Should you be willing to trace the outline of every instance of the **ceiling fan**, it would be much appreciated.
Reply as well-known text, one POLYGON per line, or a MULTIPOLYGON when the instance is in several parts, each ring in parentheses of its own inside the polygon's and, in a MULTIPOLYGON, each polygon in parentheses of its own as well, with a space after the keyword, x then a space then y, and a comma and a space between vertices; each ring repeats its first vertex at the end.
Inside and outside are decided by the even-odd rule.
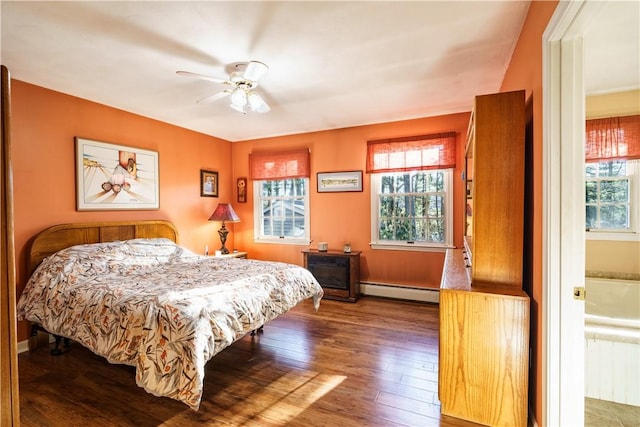
POLYGON ((268 69, 267 65, 258 61, 250 61, 250 62, 234 64, 237 71, 230 72, 228 79, 218 78, 190 72, 186 71, 176 71, 178 75, 198 78, 229 86, 229 88, 215 94, 208 96, 197 101, 198 103, 215 101, 223 98, 229 95, 231 100, 230 107, 245 114, 249 110, 254 112, 263 113, 270 111, 270 107, 258 93, 253 90, 258 87, 258 80, 265 74, 268 69))

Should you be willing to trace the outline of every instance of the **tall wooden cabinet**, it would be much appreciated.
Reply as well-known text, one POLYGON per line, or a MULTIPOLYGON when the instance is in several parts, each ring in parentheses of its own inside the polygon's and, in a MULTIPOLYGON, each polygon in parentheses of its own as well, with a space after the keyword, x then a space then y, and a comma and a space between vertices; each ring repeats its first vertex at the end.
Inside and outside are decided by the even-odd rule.
POLYGON ((496 426, 526 426, 528 409, 529 326, 530 310, 529 298, 522 289, 523 276, 525 128, 525 91, 476 96, 468 133, 466 151, 465 248, 447 251, 440 295, 439 395, 442 413, 482 424, 496 426))

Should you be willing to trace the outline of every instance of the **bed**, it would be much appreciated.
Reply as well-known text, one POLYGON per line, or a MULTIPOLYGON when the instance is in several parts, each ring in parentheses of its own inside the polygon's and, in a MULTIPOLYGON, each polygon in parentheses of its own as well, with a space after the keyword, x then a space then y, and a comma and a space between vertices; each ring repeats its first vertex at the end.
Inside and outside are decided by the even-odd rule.
POLYGON ((136 368, 136 383, 150 393, 176 399, 197 410, 202 398, 205 363, 225 348, 306 299, 312 299, 316 311, 323 294, 322 288, 307 269, 291 264, 233 258, 218 258, 195 254, 177 244, 178 236, 175 226, 165 221, 139 221, 100 223, 65 224, 52 227, 38 234, 32 241, 29 253, 29 270, 31 276, 18 302, 18 319, 27 320, 56 336, 70 339, 83 345, 112 363, 132 365, 136 368))

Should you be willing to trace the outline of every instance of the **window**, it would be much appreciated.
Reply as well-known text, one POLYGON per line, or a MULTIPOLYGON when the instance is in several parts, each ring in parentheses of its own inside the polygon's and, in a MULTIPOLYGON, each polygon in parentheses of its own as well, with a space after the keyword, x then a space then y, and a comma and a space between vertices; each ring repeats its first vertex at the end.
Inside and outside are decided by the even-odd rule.
POLYGON ((256 242, 275 243, 308 244, 310 240, 308 208, 309 204, 308 195, 309 178, 293 178, 291 179, 254 181, 254 191, 256 195, 254 203, 254 222, 255 238, 256 242))
POLYGON ((439 250, 452 246, 453 234, 453 194, 452 178, 455 161, 456 133, 452 132, 372 141, 367 142, 367 172, 371 174, 371 215, 372 219, 371 244, 374 249, 425 250, 435 247, 439 250))
POLYGON ((639 189, 640 179, 640 115, 625 116, 590 119, 586 121, 585 134, 585 225, 588 239, 638 240, 640 227, 640 193, 639 189))
POLYGON ((310 241, 309 200, 308 195, 310 163, 309 148, 280 151, 252 152, 249 156, 249 164, 250 178, 254 183, 254 240, 258 243, 302 244, 308 245, 310 241))
POLYGON ((431 247, 444 247, 451 246, 452 236, 452 198, 449 190, 452 184, 452 169, 440 169, 436 170, 372 174, 372 241, 373 247, 392 249, 411 249, 431 247))
POLYGON ((639 160, 611 160, 609 161, 591 162, 585 164, 585 204, 586 208, 585 215, 586 220, 585 225, 587 231, 632 232, 638 232, 638 190, 639 160))

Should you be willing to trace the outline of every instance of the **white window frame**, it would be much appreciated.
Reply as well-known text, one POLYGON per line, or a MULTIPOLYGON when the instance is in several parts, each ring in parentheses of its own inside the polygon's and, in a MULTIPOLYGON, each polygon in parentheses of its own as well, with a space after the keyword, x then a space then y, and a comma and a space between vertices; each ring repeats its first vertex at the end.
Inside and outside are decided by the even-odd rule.
MULTIPOLYGON (((293 245, 309 245, 311 241, 310 238, 310 217, 309 194, 309 178, 302 178, 305 184, 304 205, 305 209, 304 214, 305 237, 299 237, 283 236, 279 237, 267 236, 262 235, 262 203, 263 201, 261 183, 271 180, 256 180, 253 182, 254 200, 254 243, 278 244, 293 245)), ((283 180, 279 178, 277 181, 283 180)))
POLYGON ((640 241, 640 160, 635 159, 633 160, 627 160, 626 168, 629 181, 629 195, 630 199, 629 220, 629 229, 622 230, 602 229, 590 229, 585 231, 586 239, 591 240, 624 241, 640 241))
POLYGON ((379 206, 379 191, 382 176, 394 174, 396 173, 371 173, 371 241, 370 245, 372 249, 385 250, 415 251, 432 252, 443 252, 450 248, 453 248, 453 220, 454 216, 453 209, 453 202, 454 198, 453 191, 453 169, 450 168, 438 169, 444 173, 445 195, 444 199, 445 217, 445 240, 443 243, 421 242, 410 243, 405 241, 395 241, 379 240, 378 229, 380 207, 379 206))

